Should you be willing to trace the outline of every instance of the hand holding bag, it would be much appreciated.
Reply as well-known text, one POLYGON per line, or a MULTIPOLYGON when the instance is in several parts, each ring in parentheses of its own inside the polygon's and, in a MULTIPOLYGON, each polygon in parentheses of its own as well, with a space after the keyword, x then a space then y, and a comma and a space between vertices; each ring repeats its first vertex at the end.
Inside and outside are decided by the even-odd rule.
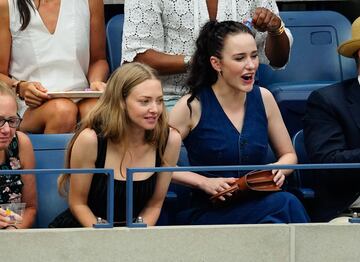
POLYGON ((210 200, 215 201, 218 197, 222 196, 226 197, 227 193, 235 194, 240 192, 253 191, 269 192, 276 191, 280 191, 281 189, 273 180, 275 175, 273 174, 271 170, 261 170, 259 171, 252 171, 241 177, 237 179, 233 185, 229 188, 221 192, 210 197, 210 200))

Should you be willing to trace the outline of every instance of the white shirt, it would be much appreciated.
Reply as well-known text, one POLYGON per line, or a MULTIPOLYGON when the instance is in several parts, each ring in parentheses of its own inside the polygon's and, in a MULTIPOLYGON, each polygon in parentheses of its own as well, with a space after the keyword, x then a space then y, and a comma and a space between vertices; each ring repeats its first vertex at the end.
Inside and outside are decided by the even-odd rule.
MULTIPOLYGON (((10 61, 9 74, 14 78, 19 80, 34 81, 40 82, 49 91, 59 91, 82 90, 88 87, 87 74, 89 65, 90 49, 90 13, 88 0, 62 0, 60 6, 59 15, 55 32, 50 34, 37 10, 33 11, 30 7, 31 19, 29 24, 24 31, 20 31, 20 16, 17 7, 16 1, 8 0, 9 6, 10 28, 12 39, 12 49, 10 61)), ((21 111, 25 111, 26 107, 23 103, 21 111)))
MULTIPOLYGON (((131 62, 138 53, 142 53, 150 49, 169 54, 191 56, 195 50, 195 41, 202 26, 209 20, 209 16, 207 7, 206 0, 125 0, 125 16, 122 51, 122 62, 126 61, 131 62)), ((258 7, 264 7, 276 14, 280 14, 279 13, 275 0, 218 0, 217 21, 231 20, 243 22, 245 20, 250 18, 253 11, 258 7)), ((180 95, 185 83, 187 77, 186 73, 163 76, 161 78, 165 95, 180 95)), ((269 61, 265 55, 265 44, 267 33, 256 32, 256 41, 258 46, 260 62, 269 64, 269 61)), ((290 31, 286 30, 288 37, 292 45, 292 37, 290 31)))

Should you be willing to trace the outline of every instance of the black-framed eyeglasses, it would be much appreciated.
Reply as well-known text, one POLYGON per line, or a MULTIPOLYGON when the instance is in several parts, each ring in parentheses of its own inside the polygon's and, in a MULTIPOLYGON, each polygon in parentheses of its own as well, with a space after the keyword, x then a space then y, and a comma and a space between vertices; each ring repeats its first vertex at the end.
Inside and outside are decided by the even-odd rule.
POLYGON ((7 118, 3 117, 0 116, 0 128, 4 126, 6 122, 8 123, 9 127, 14 128, 20 127, 19 126, 22 120, 20 117, 11 117, 7 118))

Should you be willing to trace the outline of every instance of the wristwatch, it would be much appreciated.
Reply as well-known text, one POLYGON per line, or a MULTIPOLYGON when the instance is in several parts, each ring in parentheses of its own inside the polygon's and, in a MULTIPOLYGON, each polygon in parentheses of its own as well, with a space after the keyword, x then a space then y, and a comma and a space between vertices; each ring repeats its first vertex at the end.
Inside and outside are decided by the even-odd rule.
POLYGON ((20 87, 21 83, 27 82, 23 80, 16 80, 16 81, 12 83, 12 87, 18 97, 23 100, 23 99, 20 95, 20 87))

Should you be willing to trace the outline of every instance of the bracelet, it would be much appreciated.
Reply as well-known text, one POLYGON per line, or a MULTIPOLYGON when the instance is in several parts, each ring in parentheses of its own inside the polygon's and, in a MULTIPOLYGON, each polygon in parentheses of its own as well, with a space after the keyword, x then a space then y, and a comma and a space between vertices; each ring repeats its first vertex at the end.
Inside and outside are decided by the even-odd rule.
POLYGON ((281 24, 279 28, 275 30, 271 31, 268 31, 268 34, 271 36, 280 36, 285 30, 285 26, 282 20, 281 19, 281 24))
POLYGON ((15 90, 16 95, 20 98, 18 99, 25 100, 23 99, 25 98, 21 97, 20 92, 20 87, 21 83, 27 82, 23 80, 17 80, 19 81, 15 81, 12 85, 12 88, 16 89, 15 90))

